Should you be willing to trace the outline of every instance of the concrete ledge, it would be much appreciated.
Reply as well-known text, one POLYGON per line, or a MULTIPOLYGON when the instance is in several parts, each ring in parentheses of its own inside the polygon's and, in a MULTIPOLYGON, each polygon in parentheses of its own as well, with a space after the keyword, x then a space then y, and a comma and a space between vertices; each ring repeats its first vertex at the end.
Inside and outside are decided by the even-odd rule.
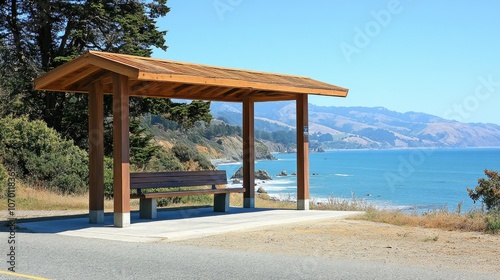
POLYGON ((131 223, 130 213, 114 213, 114 226, 119 228, 130 227, 131 223))
POLYGON ((143 219, 156 219, 157 217, 157 203, 155 198, 140 198, 140 218, 143 219))
POLYGON ((243 207, 246 208, 255 208, 255 199, 253 198, 244 198, 243 207))
POLYGON ((297 210, 309 210, 309 200, 307 199, 305 200, 297 200, 297 210))
POLYGON ((222 234, 233 231, 246 230, 262 227, 301 222, 312 222, 324 219, 342 219, 346 217, 364 213, 349 211, 323 211, 313 210, 305 211, 274 209, 251 209, 235 207, 230 207, 226 213, 220 213, 214 212, 212 207, 198 208, 171 210, 158 210, 158 219, 154 221, 147 221, 139 219, 139 213, 119 213, 115 213, 114 220, 112 215, 105 215, 104 225, 89 225, 87 217, 83 217, 20 223, 20 227, 35 233, 49 233, 80 237, 131 242, 166 242, 222 234), (117 218, 122 220, 121 226, 116 226, 117 218), (130 217, 134 222, 130 225, 130 217), (129 223, 124 223, 124 219, 129 223))
POLYGON ((223 194, 215 194, 214 197, 214 212, 224 212, 228 211, 229 207, 229 200, 230 194, 226 193, 221 193, 223 194))
POLYGON ((104 210, 90 210, 89 213, 89 223, 92 224, 103 224, 104 222, 104 210))

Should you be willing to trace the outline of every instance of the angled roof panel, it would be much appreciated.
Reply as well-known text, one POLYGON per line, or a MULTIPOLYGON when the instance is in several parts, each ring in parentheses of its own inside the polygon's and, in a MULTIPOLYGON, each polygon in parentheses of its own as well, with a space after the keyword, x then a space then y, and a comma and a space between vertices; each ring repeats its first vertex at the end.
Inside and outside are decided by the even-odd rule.
POLYGON ((132 95, 194 99, 225 101, 240 101, 248 95, 260 101, 287 100, 295 99, 297 94, 309 94, 344 97, 348 94, 348 89, 315 80, 305 77, 227 68, 210 66, 119 54, 90 51, 85 54, 35 79, 35 89, 40 90, 74 92, 88 92, 88 86, 95 81, 100 80, 108 94, 112 92, 112 81, 109 77, 114 73, 129 77, 132 95))

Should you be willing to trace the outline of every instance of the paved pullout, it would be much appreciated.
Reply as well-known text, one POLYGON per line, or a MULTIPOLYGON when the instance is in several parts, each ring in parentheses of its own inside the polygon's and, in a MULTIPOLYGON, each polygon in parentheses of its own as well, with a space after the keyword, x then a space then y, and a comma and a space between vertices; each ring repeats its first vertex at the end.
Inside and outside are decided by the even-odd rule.
MULTIPOLYGON (((471 274, 446 270, 405 267, 374 262, 357 262, 325 258, 320 256, 308 257, 286 254, 262 253, 174 244, 166 242, 148 243, 114 241, 52 234, 17 232, 16 272, 54 279, 209 279, 380 279, 494 279, 494 276, 471 274)), ((4 275, 0 274, 0 279, 21 279, 4 275)))

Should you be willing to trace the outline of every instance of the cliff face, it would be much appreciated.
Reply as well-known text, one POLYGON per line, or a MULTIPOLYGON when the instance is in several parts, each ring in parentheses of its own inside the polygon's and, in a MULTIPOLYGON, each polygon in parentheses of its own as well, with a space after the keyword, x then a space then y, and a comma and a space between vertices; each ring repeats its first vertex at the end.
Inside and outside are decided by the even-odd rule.
MULTIPOLYGON (((177 145, 183 145, 192 148, 193 151, 202 155, 213 163, 222 162, 241 162, 243 157, 243 143, 240 132, 234 126, 228 130, 217 130, 229 125, 217 120, 213 120, 211 129, 208 125, 199 125, 187 131, 174 130, 170 129, 165 129, 163 125, 155 124, 149 126, 155 137, 155 142, 167 150, 171 150, 177 145)), ((266 145, 260 141, 255 140, 255 155, 256 159, 266 159, 270 160, 275 159, 266 145)))
MULTIPOLYGON (((219 138, 221 145, 222 150, 220 152, 220 156, 217 157, 218 160, 229 161, 242 161, 243 155, 243 142, 241 137, 237 136, 225 136, 219 138)), ((275 159, 271 153, 269 148, 263 143, 259 141, 255 141, 255 155, 256 159, 266 159, 270 160, 275 159)))

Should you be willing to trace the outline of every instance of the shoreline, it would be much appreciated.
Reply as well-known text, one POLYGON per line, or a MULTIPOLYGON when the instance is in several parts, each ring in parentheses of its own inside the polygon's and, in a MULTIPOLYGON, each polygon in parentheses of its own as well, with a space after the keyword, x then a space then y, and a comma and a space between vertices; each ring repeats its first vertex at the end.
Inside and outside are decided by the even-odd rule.
MULTIPOLYGON (((310 205, 314 205, 318 206, 332 204, 357 205, 361 208, 373 208, 378 210, 399 211, 406 213, 416 212, 420 213, 444 210, 453 211, 459 206, 457 205, 447 205, 446 203, 438 204, 431 204, 433 203, 411 205, 405 204, 398 205, 390 201, 378 199, 371 195, 367 195, 359 197, 351 195, 351 197, 335 196, 328 196, 326 197, 310 195, 309 201, 310 205)), ((268 191, 270 190, 266 186, 271 185, 271 188, 279 188, 279 184, 273 186, 272 183, 278 180, 255 180, 255 194, 258 195, 257 190, 261 187, 265 190, 270 199, 274 201, 282 202, 297 203, 296 191, 290 192, 268 191)), ((243 187, 241 183, 228 182, 228 187, 243 187)), ((478 207, 474 204, 467 209, 462 207, 463 214, 478 207)), ((290 175, 288 176, 283 176, 280 178, 295 177, 290 175)))
MULTIPOLYGON (((375 151, 345 150, 312 154, 310 160, 310 194, 311 200, 323 203, 333 195, 334 199, 352 200, 352 193, 356 193, 356 200, 363 200, 379 208, 423 212, 444 209, 454 210, 460 208, 466 211, 473 210, 482 205, 474 204, 468 195, 466 188, 474 188, 479 178, 484 178, 484 167, 493 170, 500 170, 497 158, 500 154, 500 149, 488 147, 474 148, 442 148, 425 151, 421 150, 379 150, 375 151), (454 168, 449 167, 453 164, 454 168)), ((268 194, 279 200, 293 200, 296 196, 296 176, 290 176, 296 169, 295 155, 279 153, 277 161, 265 160, 260 160, 256 162, 255 170, 266 170, 271 176, 273 180, 262 183, 261 179, 256 182, 257 186, 265 189, 268 194), (288 171, 289 176, 277 177, 283 169, 288 171)), ((226 162, 218 166, 227 171, 230 177, 241 162, 226 162)))

